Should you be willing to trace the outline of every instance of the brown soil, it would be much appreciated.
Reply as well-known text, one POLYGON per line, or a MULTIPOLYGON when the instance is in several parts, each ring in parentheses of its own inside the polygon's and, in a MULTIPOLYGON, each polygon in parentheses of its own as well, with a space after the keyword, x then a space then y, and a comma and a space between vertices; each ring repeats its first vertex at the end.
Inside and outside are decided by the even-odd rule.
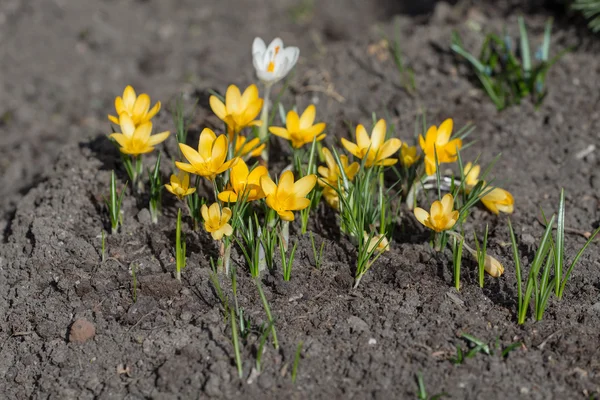
MULTIPOLYGON (((114 149, 105 137, 114 97, 129 83, 166 103, 183 92, 188 105, 199 99, 194 127, 221 126, 207 106, 207 89, 223 91, 230 82, 245 86, 254 80, 249 49, 254 35, 279 36, 302 50, 290 90, 284 97, 285 105, 317 103, 319 117, 328 122, 329 144, 347 134, 346 123, 369 123, 373 111, 396 125, 400 139, 412 141, 415 117, 424 109, 433 123, 452 116, 458 126, 474 122, 476 142, 463 157, 490 160, 499 152, 503 154, 494 171, 515 196, 516 208, 512 218, 524 258, 530 260, 543 229, 537 221, 540 206, 548 213, 556 208, 560 187, 567 190, 567 226, 590 232, 599 221, 598 133, 600 129, 600 76, 596 41, 560 19, 554 31, 554 50, 575 46, 549 74, 550 94, 538 112, 528 101, 499 114, 449 48, 450 32, 458 29, 468 47, 477 46, 481 36, 466 27, 466 18, 494 31, 516 26, 519 2, 489 6, 426 4, 419 11, 392 1, 336 1, 310 8, 311 1, 243 1, 200 2, 196 1, 46 1, 34 6, 23 0, 7 0, 0 2, 0 172, 0 222, 4 239, 0 250, 0 391, 6 399, 271 398, 415 398, 415 374, 421 371, 429 394, 446 392, 454 398, 475 399, 527 398, 544 399, 588 398, 600 395, 600 252, 594 243, 577 266, 563 301, 551 301, 543 322, 516 323, 516 283, 506 220, 478 208, 471 217, 476 230, 490 223, 490 251, 502 261, 507 271, 501 279, 486 278, 485 289, 478 288, 474 263, 466 261, 462 291, 452 289, 451 254, 430 251, 426 233, 406 212, 390 252, 381 257, 356 290, 352 290, 353 248, 338 232, 327 208, 323 205, 310 223, 318 245, 325 240, 324 264, 316 270, 308 236, 301 236, 295 224, 291 234, 300 242, 291 282, 284 282, 278 270, 261 279, 274 315, 281 347, 278 352, 268 345, 260 375, 253 374, 258 338, 252 333, 243 345, 244 380, 237 379, 229 328, 209 276, 209 258, 218 252, 205 232, 193 232, 187 222, 189 262, 181 284, 172 277, 176 203, 165 195, 165 211, 157 226, 150 224, 148 210, 129 196, 126 200, 123 232, 107 238, 108 260, 101 262, 100 231, 107 226, 103 202, 111 169, 118 168, 122 183, 126 180, 114 149), (392 16, 402 11, 414 14, 398 16, 406 59, 415 72, 419 92, 413 96, 402 89, 392 60, 376 50, 382 33, 393 34, 392 16), (503 348, 518 340, 524 344, 505 357, 479 354, 459 366, 449 362, 464 332, 503 348), (82 343, 68 341, 73 323, 82 318, 92 323, 96 333, 82 343), (290 378, 296 345, 304 343, 295 385, 290 378), (137 302, 133 301, 130 264, 138 265, 137 302), (577 156, 591 145, 595 148, 583 157, 577 156)), ((242 267, 239 272, 239 302, 256 328, 266 320, 255 285, 242 267)), ((540 41, 548 11, 538 6, 525 9, 533 41, 540 41)), ((577 235, 567 236, 567 260, 585 241, 577 235)), ((165 106, 156 124, 158 130, 174 128, 165 106)), ((166 159, 177 152, 173 139, 163 149, 166 159)), ((170 173, 169 163, 163 163, 165 177, 170 173)))

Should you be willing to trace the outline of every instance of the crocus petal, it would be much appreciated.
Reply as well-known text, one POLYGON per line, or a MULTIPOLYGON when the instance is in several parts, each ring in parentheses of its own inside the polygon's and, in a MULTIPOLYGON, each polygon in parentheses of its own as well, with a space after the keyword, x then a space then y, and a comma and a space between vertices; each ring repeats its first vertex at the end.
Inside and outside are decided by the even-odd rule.
POLYGON ((386 159, 380 160, 380 161, 376 163, 376 165, 385 166, 390 166, 395 165, 398 161, 398 159, 394 158, 388 158, 386 159))
POLYGON ((448 194, 444 195, 441 201, 442 209, 442 213, 444 214, 448 214, 453 210, 453 206, 454 200, 452 195, 451 194, 448 194))
POLYGON ((294 221, 294 213, 291 211, 287 211, 287 210, 285 211, 278 211, 278 214, 282 220, 287 221, 294 221))
POLYGON ((238 198, 237 194, 234 192, 230 190, 227 190, 220 192, 218 196, 219 200, 225 202, 237 202, 238 198))
POLYGON ((248 178, 247 179, 249 184, 255 184, 260 186, 260 181, 261 177, 267 175, 268 171, 266 167, 262 166, 257 166, 248 174, 248 178))
POLYGON ((289 209, 293 211, 297 211, 302 210, 310 206, 311 202, 312 201, 304 197, 296 197, 298 198, 293 198, 293 199, 289 205, 289 209))
POLYGON ((433 155, 427 155, 425 158, 426 173, 429 177, 430 176, 435 174, 437 169, 436 168, 435 160, 433 155))
POLYGON ((400 140, 401 139, 393 138, 388 140, 382 145, 377 154, 377 158, 381 159, 385 159, 398 152, 402 144, 400 140))
POLYGON ((273 39, 271 43, 269 45, 266 50, 267 53, 273 53, 274 56, 276 52, 277 53, 278 53, 283 50, 283 40, 278 37, 274 39, 273 39))
POLYGON ((213 95, 211 95, 209 99, 209 103, 211 108, 213 112, 219 119, 223 120, 225 119, 227 115, 227 111, 224 103, 217 97, 213 95))
POLYGON ((117 114, 118 115, 119 115, 124 112, 129 111, 125 109, 125 108, 123 100, 121 96, 117 96, 115 99, 115 107, 117 114))
POLYGON ((208 206, 207 208, 206 204, 203 204, 201 208, 201 214, 204 221, 208 221, 209 219, 208 206))
POLYGON ((136 95, 135 91, 132 86, 129 85, 124 89, 122 101, 123 99, 123 107, 128 111, 133 109, 136 99, 136 95))
POLYGON ((491 256, 487 255, 486 255, 485 259, 484 268, 487 273, 493 277, 500 277, 504 272, 504 268, 498 260, 491 256))
POLYGON ((164 141, 169 137, 170 133, 169 131, 166 131, 150 136, 147 142, 148 146, 155 146, 160 143, 164 141))
POLYGON ((191 173, 196 174, 198 171, 193 165, 186 163, 176 161, 175 163, 177 168, 188 173, 191 173))
POLYGON ((317 179, 316 175, 312 174, 304 177, 295 182, 293 191, 294 189, 295 196, 300 197, 304 197, 313 189, 316 184, 317 179))
POLYGON ((349 141, 344 138, 341 138, 342 144, 346 150, 355 156, 356 157, 361 159, 362 155, 359 148, 356 144, 349 141))
POLYGON ((290 136, 289 132, 286 128, 280 127, 269 127, 269 131, 273 134, 282 138, 287 139, 285 140, 290 140, 290 136))
POLYGON ((435 142, 436 146, 441 147, 447 144, 449 140, 452 133, 453 125, 453 120, 449 118, 444 121, 439 127, 437 131, 437 136, 435 142))
POLYGON ((222 166, 218 168, 215 172, 217 174, 219 174, 229 169, 234 166, 241 160, 239 157, 236 157, 222 164, 222 166))
POLYGON ((261 53, 261 54, 265 52, 266 50, 266 45, 262 38, 258 37, 255 37, 255 38, 252 45, 252 54, 261 53))
POLYGON ((168 184, 166 184, 164 185, 167 190, 168 191, 173 194, 177 196, 177 192, 176 194, 174 187, 168 184))
POLYGON ((313 124, 315 119, 316 114, 316 110, 315 106, 311 104, 305 110, 302 114, 300 118, 299 125, 302 130, 310 128, 313 124))
POLYGON ((223 228, 220 228, 213 232, 211 232, 211 237, 212 235, 213 240, 218 241, 222 239, 224 234, 224 232, 223 228))
POLYGON ((430 214, 425 210, 421 208, 417 207, 414 209, 414 213, 415 217, 421 224, 426 225, 426 223, 425 223, 429 218, 430 214))
MULTIPOLYGON (((379 150, 383 144, 385 140, 387 126, 384 119, 380 119, 376 124, 372 131, 371 138, 371 149, 375 151, 379 150)), ((386 157, 381 157, 384 158, 386 157)))
MULTIPOLYGON (((356 143, 359 149, 365 149, 365 150, 371 146, 371 140, 365 128, 362 124, 359 124, 356 128, 356 135, 357 143, 356 143)), ((342 141, 344 140, 343 138, 342 141)))
POLYGON ((128 114, 124 113, 119 116, 119 123, 123 134, 128 137, 132 137, 134 135, 135 129, 135 125, 132 119, 128 114))
POLYGON ((186 159, 188 161, 193 165, 198 165, 203 164, 206 162, 204 158, 195 150, 186 144, 181 143, 180 142, 179 147, 182 153, 186 159))
POLYGON ((277 189, 277 186, 270 177, 269 175, 265 175, 260 178, 260 184, 262 189, 266 196, 270 196, 276 193, 277 189))
POLYGON ((222 164, 227 156, 227 152, 228 148, 227 139, 226 135, 219 135, 214 142, 212 148, 211 157, 211 161, 218 165, 222 164))
POLYGON ((199 139, 198 149, 198 153, 202 156, 202 158, 206 160, 212 156, 212 151, 213 143, 216 139, 216 134, 212 130, 208 128, 204 128, 201 133, 199 139))
POLYGON ((119 125, 119 119, 117 117, 110 115, 108 115, 108 119, 113 123, 117 125, 119 125))
POLYGON ((436 219, 436 217, 443 215, 443 207, 441 202, 439 201, 434 201, 431 206, 430 211, 430 215, 432 219, 436 219))
POLYGON ((137 127, 135 130, 133 137, 140 143, 147 143, 150 137, 152 130, 152 123, 150 122, 145 122, 137 127))
POLYGON ((279 180, 278 185, 278 194, 280 194, 284 193, 289 195, 290 194, 294 193, 294 176, 292 172, 288 170, 282 173, 279 180))
POLYGON ((253 85, 248 86, 241 97, 241 102, 240 106, 242 110, 248 110, 248 109, 254 100, 257 99, 259 94, 257 86, 255 84, 251 84, 253 85))
POLYGON ((304 130, 303 129, 303 134, 308 138, 310 139, 310 142, 312 142, 312 138, 322 133, 326 126, 326 124, 324 123, 318 123, 314 125, 304 130))
POLYGON ((116 141, 121 147, 125 147, 129 141, 129 139, 124 135, 120 133, 114 133, 109 136, 116 141))
POLYGON ((226 222, 230 220, 232 215, 232 210, 228 207, 223 207, 221 211, 221 222, 226 222))
POLYGON ((137 97, 134 104, 132 113, 137 116, 145 114, 148 110, 150 106, 150 96, 144 93, 137 97))
POLYGON ((236 113, 240 111, 240 105, 241 95, 240 91, 238 87, 234 85, 230 85, 227 89, 225 99, 226 108, 229 113, 236 113))
POLYGON ((224 236, 231 236, 233 233, 233 229, 230 224, 225 224, 221 229, 222 232, 224 236))
POLYGON ((151 119, 152 118, 160 111, 161 107, 161 102, 159 101, 157 101, 155 105, 149 110, 145 118, 147 120, 151 119))
POLYGON ((295 111, 291 110, 287 113, 286 122, 286 124, 288 131, 293 132, 298 132, 299 130, 299 124, 300 124, 298 115, 295 111))
POLYGON ((181 174, 183 175, 182 179, 177 179, 179 180, 182 187, 187 190, 189 188, 190 180, 189 174, 181 174))

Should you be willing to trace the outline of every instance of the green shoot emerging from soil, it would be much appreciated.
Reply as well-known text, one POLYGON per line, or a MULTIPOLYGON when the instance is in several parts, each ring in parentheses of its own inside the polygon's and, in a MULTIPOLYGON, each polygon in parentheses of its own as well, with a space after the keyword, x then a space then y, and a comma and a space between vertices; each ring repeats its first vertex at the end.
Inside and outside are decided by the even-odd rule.
POLYGON ((575 0, 572 6, 573 9, 579 11, 583 14, 585 18, 589 20, 588 25, 591 30, 596 33, 600 31, 600 0, 575 0))
POLYGON ((181 281, 181 271, 186 265, 186 245, 185 236, 181 230, 181 209, 178 209, 176 229, 176 240, 175 244, 176 262, 176 279, 181 281))
POLYGON ((122 225, 122 217, 121 206, 125 191, 125 187, 122 189, 120 195, 117 191, 116 186, 116 180, 114 170, 111 172, 110 189, 110 195, 109 199, 104 198, 104 200, 109 212, 109 216, 111 227, 111 233, 116 234, 120 225, 122 225))
POLYGON ((291 376, 292 384, 295 384, 296 380, 299 363, 301 356, 301 354, 303 343, 304 342, 300 341, 297 346, 293 363, 291 376))
POLYGON ((566 285, 575 266, 585 250, 599 232, 600 227, 592 234, 578 252, 564 273, 564 223, 565 203, 564 190, 561 190, 558 215, 558 220, 554 214, 549 221, 545 220, 546 228, 529 269, 529 273, 526 280, 524 293, 522 286, 522 277, 521 258, 513 228, 510 219, 508 221, 516 272, 518 296, 517 305, 518 323, 524 325, 532 296, 534 300, 534 314, 536 321, 542 320, 549 299, 553 291, 559 300, 563 296, 566 285), (556 228, 556 236, 554 239, 551 231, 556 228), (554 278, 550 278, 552 269, 554 269, 554 278))
POLYGON ((280 249, 283 274, 283 279, 288 282, 291 278, 291 273, 297 246, 297 240, 294 244, 290 253, 289 257, 287 256, 285 248, 282 238, 280 234, 279 239, 280 240, 279 247, 280 249))
POLYGON ((132 294, 133 302, 136 303, 137 301, 137 268, 138 266, 134 263, 133 262, 130 266, 132 278, 132 294))
POLYGON ((323 251, 324 249, 325 244, 325 240, 322 240, 321 245, 318 252, 317 251, 315 243, 314 236, 313 232, 310 232, 309 234, 311 242, 311 245, 315 262, 315 267, 316 269, 320 269, 322 262, 323 251))
POLYGON ((490 346, 484 341, 464 332, 460 337, 468 343, 468 351, 465 353, 460 345, 456 345, 456 356, 449 360, 454 364, 463 364, 468 359, 473 357, 477 354, 480 353, 490 356, 492 356, 499 353, 502 358, 506 358, 510 352, 522 346, 522 342, 515 342, 503 348, 502 349, 498 339, 496 342, 495 347, 490 346))
POLYGON ((552 24, 551 18, 546 24, 542 46, 534 53, 537 63, 533 63, 527 31, 523 17, 518 18, 520 36, 519 53, 515 50, 512 38, 505 33, 503 36, 491 33, 486 36, 479 57, 474 56, 465 49, 458 34, 453 32, 451 46, 452 50, 467 60, 473 68, 485 91, 500 111, 514 104, 519 104, 523 98, 530 96, 534 104, 539 107, 547 94, 546 81, 546 75, 548 71, 562 56, 566 51, 561 52, 551 59, 549 59, 552 24))
POLYGON ((448 393, 443 392, 435 395, 429 396, 428 396, 423 379, 422 373, 418 372, 416 375, 418 390, 416 394, 418 399, 421 400, 438 400, 442 398, 443 397, 449 397, 448 393))
POLYGON ((158 153, 157 160, 153 169, 148 171, 149 178, 150 192, 149 208, 151 216, 152 223, 155 224, 158 222, 158 216, 160 215, 162 202, 162 192, 163 188, 162 179, 160 173, 161 153, 158 153))
POLYGON ((102 263, 104 263, 106 259, 106 235, 104 229, 101 232, 101 259, 102 263))

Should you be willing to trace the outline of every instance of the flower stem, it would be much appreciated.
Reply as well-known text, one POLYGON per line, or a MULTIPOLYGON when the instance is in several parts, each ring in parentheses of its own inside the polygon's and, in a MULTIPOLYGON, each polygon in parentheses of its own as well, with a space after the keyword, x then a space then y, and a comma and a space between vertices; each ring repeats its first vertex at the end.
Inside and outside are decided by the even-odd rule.
POLYGON ((282 219, 281 226, 281 236, 284 247, 284 251, 287 253, 289 241, 289 221, 283 221, 282 219))
POLYGON ((268 165, 269 157, 268 129, 269 118, 269 114, 268 110, 269 106, 270 95, 272 84, 268 83, 265 86, 265 92, 263 100, 263 106, 261 114, 261 125, 259 131, 259 138, 261 142, 265 143, 265 147, 262 152, 261 156, 266 165, 268 165))
POLYGON ((229 275, 230 265, 231 241, 227 240, 220 240, 220 253, 217 265, 219 273, 223 273, 227 276, 229 275))

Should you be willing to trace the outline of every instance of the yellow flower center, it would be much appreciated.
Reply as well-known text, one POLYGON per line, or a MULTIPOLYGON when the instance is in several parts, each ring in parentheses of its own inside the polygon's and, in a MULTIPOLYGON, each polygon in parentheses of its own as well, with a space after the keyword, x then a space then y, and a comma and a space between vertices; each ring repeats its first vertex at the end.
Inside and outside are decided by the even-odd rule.
POLYGON ((275 66, 274 61, 270 61, 268 65, 267 70, 269 72, 274 72, 274 70, 275 66))

